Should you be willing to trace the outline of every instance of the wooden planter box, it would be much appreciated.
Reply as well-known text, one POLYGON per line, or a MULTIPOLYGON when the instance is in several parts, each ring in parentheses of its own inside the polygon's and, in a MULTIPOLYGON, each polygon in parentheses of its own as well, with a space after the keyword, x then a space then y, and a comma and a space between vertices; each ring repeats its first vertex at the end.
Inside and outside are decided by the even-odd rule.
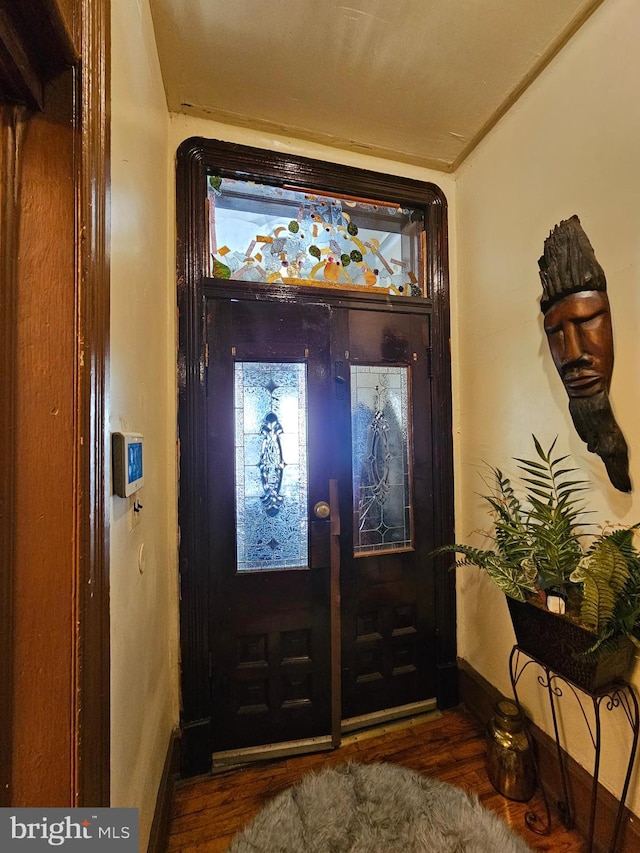
POLYGON ((583 653, 594 643, 595 634, 564 617, 532 604, 526 603, 507 597, 507 601, 518 645, 523 651, 547 666, 551 670, 590 694, 617 680, 626 680, 632 663, 634 646, 627 636, 620 637, 617 648, 599 653, 595 658, 584 658, 583 653))

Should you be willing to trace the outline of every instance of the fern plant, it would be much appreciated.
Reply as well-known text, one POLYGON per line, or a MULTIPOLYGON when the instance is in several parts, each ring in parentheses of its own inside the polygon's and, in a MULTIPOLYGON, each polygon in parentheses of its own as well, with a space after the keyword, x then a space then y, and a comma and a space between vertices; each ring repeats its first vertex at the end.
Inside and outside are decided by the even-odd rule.
POLYGON ((498 468, 489 468, 491 492, 482 496, 489 506, 494 528, 488 534, 494 542, 491 549, 476 548, 463 544, 446 545, 433 551, 434 556, 448 551, 460 554, 455 566, 475 565, 484 570, 506 595, 521 601, 530 601, 544 606, 548 595, 555 594, 565 602, 566 614, 594 632, 593 653, 602 646, 613 644, 621 634, 628 636, 640 647, 640 555, 632 540, 638 525, 594 535, 583 495, 589 484, 569 462, 568 455, 555 455, 556 439, 546 451, 534 435, 535 459, 517 458, 523 495, 518 495, 509 478, 498 468))

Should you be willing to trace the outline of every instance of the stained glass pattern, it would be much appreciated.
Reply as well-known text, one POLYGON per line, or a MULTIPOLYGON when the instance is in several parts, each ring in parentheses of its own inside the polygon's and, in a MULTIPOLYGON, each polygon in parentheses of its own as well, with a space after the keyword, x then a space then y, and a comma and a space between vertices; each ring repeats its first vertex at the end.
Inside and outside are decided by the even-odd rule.
POLYGON ((332 196, 214 176, 208 176, 209 234, 211 275, 223 279, 355 289, 381 289, 396 296, 424 296, 421 248, 421 238, 424 234, 423 211, 391 203, 332 196))
POLYGON ((238 571, 308 567, 308 504, 306 399, 306 365, 299 363, 275 363, 237 362, 235 366, 235 456, 237 563, 238 571))
POLYGON ((351 365, 351 401, 354 535, 354 555, 362 555, 381 551, 402 550, 411 547, 410 459, 408 378, 408 368, 403 366, 375 366, 351 365))

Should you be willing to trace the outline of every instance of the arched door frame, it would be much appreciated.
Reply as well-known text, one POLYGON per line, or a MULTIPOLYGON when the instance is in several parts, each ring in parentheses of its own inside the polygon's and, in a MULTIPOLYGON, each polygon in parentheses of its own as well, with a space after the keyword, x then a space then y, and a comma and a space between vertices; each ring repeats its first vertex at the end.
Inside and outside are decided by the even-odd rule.
MULTIPOLYGON (((179 147, 177 157, 177 259, 179 327, 179 407, 180 471, 179 502, 183 724, 183 763, 186 773, 206 771, 205 748, 208 734, 210 701, 208 675, 210 666, 207 627, 207 602, 198 591, 206 569, 202 551, 202 464, 205 438, 201 429, 206 367, 204 282, 210 274, 206 236, 206 175, 213 174, 274 183, 405 203, 424 209, 426 240, 426 276, 431 313, 432 412, 439 440, 433 442, 434 502, 439 516, 434 520, 437 543, 453 542, 453 456, 452 439, 447 204, 444 194, 437 185, 280 153, 200 138, 190 138, 179 147)), ((439 705, 445 708, 457 703, 455 577, 444 564, 436 563, 439 705)))

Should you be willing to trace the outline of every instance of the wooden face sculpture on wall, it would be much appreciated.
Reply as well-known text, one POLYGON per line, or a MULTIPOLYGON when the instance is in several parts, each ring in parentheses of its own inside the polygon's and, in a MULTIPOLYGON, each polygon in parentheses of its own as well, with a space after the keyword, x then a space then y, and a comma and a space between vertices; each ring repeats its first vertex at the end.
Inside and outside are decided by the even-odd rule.
POLYGON ((569 397, 569 410, 578 434, 587 444, 588 450, 600 456, 605 464, 610 481, 620 491, 631 492, 631 484, 628 469, 628 451, 625 439, 614 417, 609 400, 609 392, 614 360, 612 326, 605 274, 576 215, 556 226, 544 242, 544 253, 538 262, 543 291, 541 309, 544 315, 544 326, 553 360, 569 397))

